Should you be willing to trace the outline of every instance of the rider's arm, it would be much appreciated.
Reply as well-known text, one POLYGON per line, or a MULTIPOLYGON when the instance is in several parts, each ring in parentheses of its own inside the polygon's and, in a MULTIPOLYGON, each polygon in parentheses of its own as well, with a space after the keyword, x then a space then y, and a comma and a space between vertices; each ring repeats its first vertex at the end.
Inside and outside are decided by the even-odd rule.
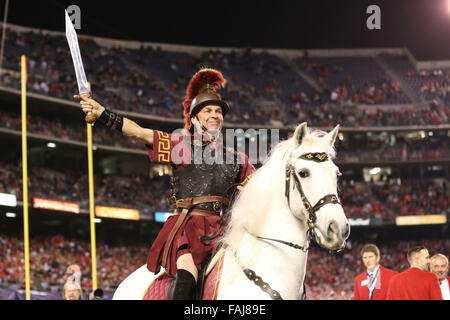
MULTIPOLYGON (((123 135, 131 137, 149 146, 153 146, 153 130, 141 127, 135 122, 127 118, 123 117, 123 120, 121 124, 122 129, 121 131, 123 135)), ((89 111, 94 113, 97 118, 97 121, 102 121, 98 119, 101 117, 105 118, 106 113, 109 117, 109 114, 113 112, 108 110, 93 99, 82 95, 76 95, 75 98, 81 99, 80 103, 82 108, 83 112, 88 113, 89 111)), ((108 122, 109 118, 107 118, 106 122, 108 122)))
POLYGON ((153 144, 153 130, 151 129, 143 128, 133 121, 129 119, 124 117, 123 119, 123 123, 122 132, 125 136, 131 137, 151 147, 153 144))

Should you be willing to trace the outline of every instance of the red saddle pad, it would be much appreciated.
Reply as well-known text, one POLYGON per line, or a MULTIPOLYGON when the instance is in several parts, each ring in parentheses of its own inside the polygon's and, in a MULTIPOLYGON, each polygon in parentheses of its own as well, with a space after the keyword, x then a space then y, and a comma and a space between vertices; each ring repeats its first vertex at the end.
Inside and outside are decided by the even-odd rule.
MULTIPOLYGON (((143 297, 143 300, 167 300, 167 294, 168 288, 170 284, 174 277, 166 273, 164 273, 154 279, 147 289, 143 297)), ((208 274, 204 283, 204 287, 202 300, 216 300, 218 287, 222 270, 223 256, 222 256, 215 265, 209 274, 208 274)))

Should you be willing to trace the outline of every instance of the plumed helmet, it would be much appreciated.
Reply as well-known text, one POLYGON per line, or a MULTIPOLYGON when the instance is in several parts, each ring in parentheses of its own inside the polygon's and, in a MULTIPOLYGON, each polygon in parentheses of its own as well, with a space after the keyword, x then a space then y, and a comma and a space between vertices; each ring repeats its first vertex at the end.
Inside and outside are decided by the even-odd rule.
POLYGON ((219 105, 222 109, 222 114, 224 115, 228 112, 229 108, 228 104, 222 100, 221 95, 215 92, 218 88, 225 86, 226 82, 221 72, 214 69, 204 68, 197 72, 192 78, 187 88, 185 101, 183 101, 185 122, 185 129, 189 130, 191 123, 190 119, 196 115, 201 109, 203 107, 209 104, 214 104, 219 105))

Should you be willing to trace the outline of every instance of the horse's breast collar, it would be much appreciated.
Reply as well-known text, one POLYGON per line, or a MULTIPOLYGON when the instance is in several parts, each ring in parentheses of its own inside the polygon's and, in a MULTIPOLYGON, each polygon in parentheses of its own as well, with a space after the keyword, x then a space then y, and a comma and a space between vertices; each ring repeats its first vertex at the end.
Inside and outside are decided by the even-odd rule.
POLYGON ((281 296, 278 291, 272 289, 268 283, 263 281, 261 277, 257 275, 256 274, 253 270, 247 268, 243 270, 243 271, 249 280, 252 281, 264 291, 270 295, 271 299, 276 300, 283 300, 281 296))
MULTIPOLYGON (((315 222, 317 218, 316 213, 321 207, 327 204, 340 204, 337 195, 332 194, 326 195, 319 200, 313 207, 306 197, 302 188, 300 180, 294 168, 291 164, 286 167, 286 180, 285 195, 287 199, 289 205, 290 189, 290 185, 291 175, 294 179, 295 185, 300 193, 302 201, 306 210, 308 211, 309 215, 308 221, 307 221, 309 230, 312 230, 315 226, 315 222)), ((325 153, 307 153, 300 156, 301 159, 313 161, 318 162, 324 162, 328 160, 328 155, 325 153)))

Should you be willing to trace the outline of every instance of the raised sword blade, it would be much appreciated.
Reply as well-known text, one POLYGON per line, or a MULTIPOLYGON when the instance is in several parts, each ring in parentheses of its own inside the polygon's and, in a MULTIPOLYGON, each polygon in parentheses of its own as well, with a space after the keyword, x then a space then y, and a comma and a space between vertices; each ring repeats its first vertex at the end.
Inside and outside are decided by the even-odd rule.
POLYGON ((80 94, 88 93, 90 92, 88 82, 85 73, 82 61, 79 47, 78 42, 77 35, 67 12, 65 9, 65 16, 66 36, 69 46, 74 66, 78 87, 80 94))

